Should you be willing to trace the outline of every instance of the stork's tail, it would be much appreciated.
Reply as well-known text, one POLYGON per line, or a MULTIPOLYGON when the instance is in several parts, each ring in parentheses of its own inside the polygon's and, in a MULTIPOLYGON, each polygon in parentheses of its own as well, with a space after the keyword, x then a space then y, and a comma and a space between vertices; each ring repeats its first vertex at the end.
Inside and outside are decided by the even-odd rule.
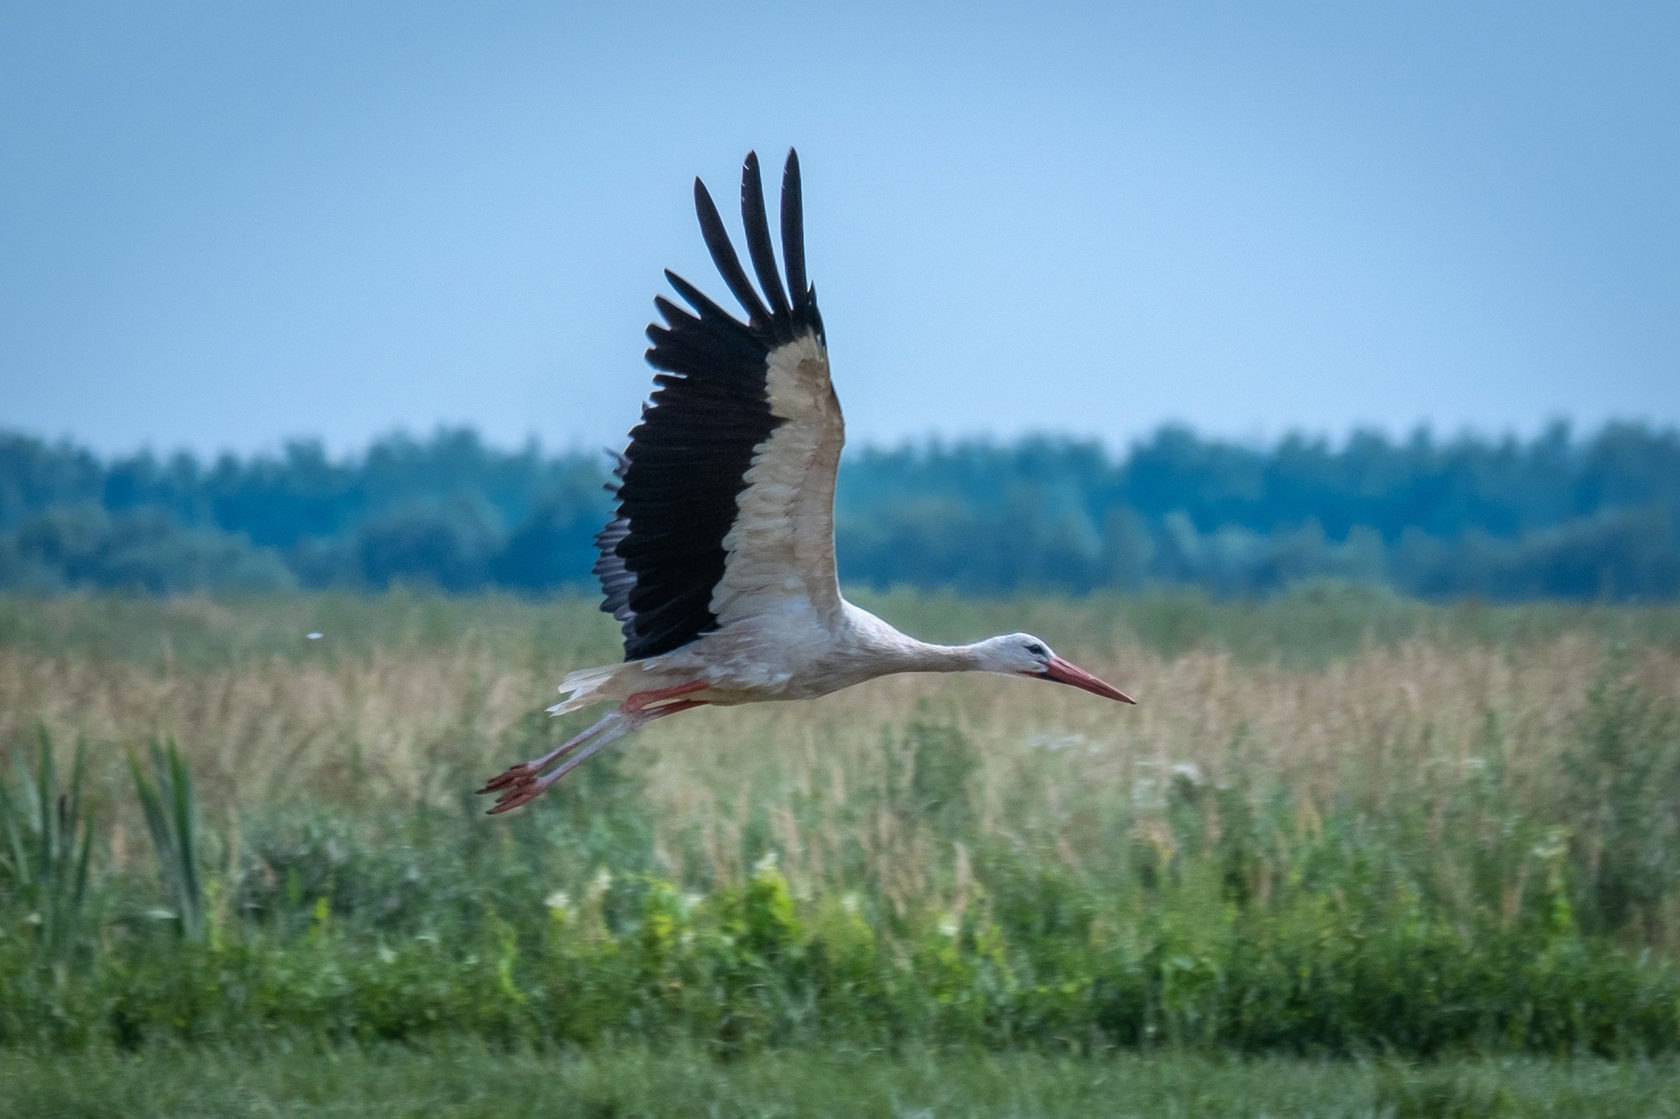
POLYGON ((610 684, 623 665, 610 665, 577 670, 567 674, 558 687, 559 693, 565 698, 546 709, 551 716, 563 715, 603 700, 621 698, 611 693, 602 694, 603 690, 610 684))

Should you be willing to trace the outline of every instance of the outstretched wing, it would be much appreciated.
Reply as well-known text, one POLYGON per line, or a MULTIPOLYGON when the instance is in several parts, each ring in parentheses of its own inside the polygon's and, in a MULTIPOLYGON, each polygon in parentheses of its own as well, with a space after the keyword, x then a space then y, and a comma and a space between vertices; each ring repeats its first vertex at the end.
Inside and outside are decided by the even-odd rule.
POLYGON ((796 153, 790 151, 782 183, 781 234, 787 289, 778 273, 756 154, 745 157, 741 197, 746 246, 759 289, 750 282, 705 185, 695 180, 696 207, 706 244, 722 278, 747 315, 743 323, 673 272, 665 276, 692 311, 659 296, 654 302, 665 323, 649 325, 647 360, 661 372, 617 469, 617 512, 596 538, 605 609, 622 623, 627 661, 670 652, 707 633, 755 616, 807 612, 819 623, 831 623, 841 608, 833 555, 833 497, 835 473, 844 438, 842 415, 830 381, 822 323, 805 270, 800 172, 796 153))

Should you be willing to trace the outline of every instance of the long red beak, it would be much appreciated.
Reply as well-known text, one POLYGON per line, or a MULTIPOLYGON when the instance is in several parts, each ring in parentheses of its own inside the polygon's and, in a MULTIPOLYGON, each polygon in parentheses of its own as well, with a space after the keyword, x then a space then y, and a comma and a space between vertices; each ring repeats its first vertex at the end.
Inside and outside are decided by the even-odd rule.
POLYGON ((1075 665, 1059 657, 1052 657, 1044 674, 1043 678, 1078 688, 1103 697, 1130 704, 1137 703, 1130 696, 1075 665))

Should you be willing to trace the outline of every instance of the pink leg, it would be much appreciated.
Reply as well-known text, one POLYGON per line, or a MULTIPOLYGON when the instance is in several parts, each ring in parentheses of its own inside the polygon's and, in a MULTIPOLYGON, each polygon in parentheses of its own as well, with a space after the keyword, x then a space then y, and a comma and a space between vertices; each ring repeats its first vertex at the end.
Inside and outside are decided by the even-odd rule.
POLYGON ((488 782, 476 792, 482 794, 498 790, 512 785, 520 785, 535 779, 544 768, 568 754, 608 727, 618 714, 616 710, 544 755, 516 764, 488 782))
MULTIPOLYGON (((707 687, 707 683, 697 681, 670 688, 632 694, 612 713, 544 755, 516 764, 489 781, 476 792, 482 794, 528 783, 534 780, 542 770, 580 747, 592 737, 602 732, 621 714, 638 715, 652 703, 701 690, 707 687)), ((667 708, 655 709, 658 714, 672 713, 667 708)), ((689 701, 689 706, 701 701, 689 701)))
MULTIPOLYGON (((480 792, 503 790, 488 814, 501 814, 522 806, 539 797, 558 781, 601 749, 649 721, 705 704, 704 700, 683 700, 652 708, 630 709, 628 701, 591 728, 541 760, 543 765, 574 750, 579 751, 551 772, 540 777, 535 774, 542 768, 527 769, 532 763, 514 767, 485 786, 480 792), (589 742, 585 748, 577 749, 585 741, 589 742)), ((685 687, 682 691, 694 691, 695 687, 685 687)), ((655 693, 640 693, 645 697, 655 693)))
POLYGON ((705 681, 695 681, 689 683, 669 688, 645 692, 634 693, 626 699, 620 709, 631 713, 640 712, 650 704, 703 690, 709 686, 705 681))

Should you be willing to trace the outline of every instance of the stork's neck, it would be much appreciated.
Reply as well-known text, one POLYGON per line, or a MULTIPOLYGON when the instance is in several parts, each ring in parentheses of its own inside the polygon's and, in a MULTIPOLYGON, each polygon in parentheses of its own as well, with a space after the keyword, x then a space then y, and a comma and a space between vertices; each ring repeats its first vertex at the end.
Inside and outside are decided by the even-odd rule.
POLYGON ((884 621, 850 603, 846 603, 854 631, 867 652, 888 672, 956 672, 977 670, 985 667, 980 649, 981 642, 962 645, 942 645, 925 642, 903 633, 884 621))
POLYGON ((956 672, 980 670, 986 667, 978 650, 979 643, 949 646, 929 643, 906 637, 907 646, 905 658, 908 664, 902 671, 933 672, 956 672))

